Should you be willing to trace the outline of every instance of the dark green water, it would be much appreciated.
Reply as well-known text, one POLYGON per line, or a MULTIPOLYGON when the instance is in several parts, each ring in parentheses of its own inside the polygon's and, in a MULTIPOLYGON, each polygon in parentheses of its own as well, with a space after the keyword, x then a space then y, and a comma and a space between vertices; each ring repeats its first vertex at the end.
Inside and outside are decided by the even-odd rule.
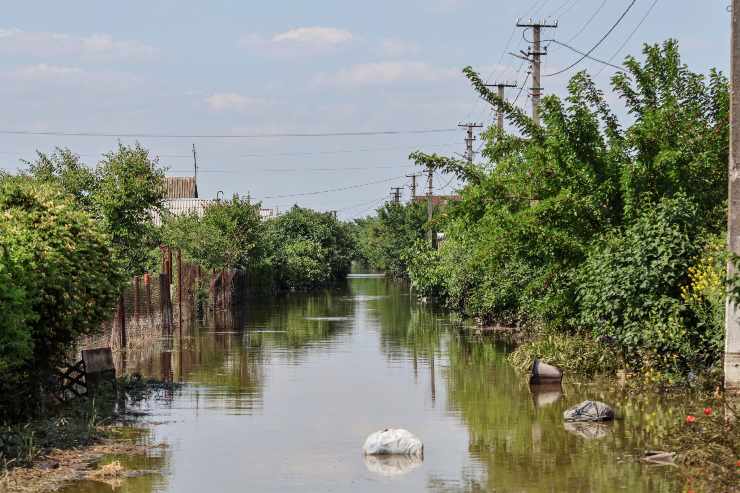
MULTIPOLYGON (((165 442, 169 447, 152 452, 151 459, 131 462, 130 466, 159 472, 126 480, 116 492, 241 492, 245 491, 306 492, 324 491, 541 492, 681 491, 670 469, 639 464, 637 457, 654 445, 650 440, 657 426, 672 418, 670 408, 651 395, 635 402, 594 385, 567 385, 563 396, 556 392, 532 393, 525 380, 506 363, 507 346, 478 341, 451 316, 415 302, 406 288, 379 277, 352 277, 343 289, 248 302, 243 320, 187 330, 183 342, 150 344, 127 355, 126 371, 184 382, 183 390, 151 400, 143 406, 155 443, 165 442), (368 433, 387 427, 404 427, 419 436, 425 443, 424 462, 365 462, 360 449, 368 433), (564 409, 589 397, 614 404, 625 418, 602 428, 566 429, 561 418, 564 409)), ((67 491, 111 492, 111 485, 86 481, 71 485, 67 491)))

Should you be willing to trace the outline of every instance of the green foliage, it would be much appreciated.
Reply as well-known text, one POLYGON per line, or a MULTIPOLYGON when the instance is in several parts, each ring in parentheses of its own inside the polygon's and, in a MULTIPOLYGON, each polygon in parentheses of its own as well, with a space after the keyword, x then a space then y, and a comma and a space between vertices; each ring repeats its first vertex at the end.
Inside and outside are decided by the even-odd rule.
POLYGON ((718 360, 722 350, 716 343, 716 327, 696 323, 695 313, 688 309, 681 297, 681 288, 689 282, 689 270, 702 246, 697 235, 699 213, 695 205, 685 197, 678 195, 671 199, 663 198, 655 208, 644 211, 638 219, 623 230, 609 235, 601 242, 596 243, 580 270, 578 287, 581 325, 592 330, 596 336, 607 336, 617 341, 635 364, 655 359, 660 367, 675 370, 702 369, 718 360))
POLYGON ((85 166, 76 155, 68 149, 57 149, 49 155, 39 152, 36 161, 29 163, 28 173, 36 180, 54 184, 75 198, 79 206, 103 224, 111 237, 116 257, 129 275, 141 274, 151 262, 151 250, 159 244, 151 219, 152 210, 161 210, 164 197, 164 171, 158 167, 158 160, 150 157, 148 151, 137 143, 133 146, 119 145, 116 151, 105 154, 102 160, 93 171, 85 166))
POLYGON ((345 276, 350 271, 351 262, 355 255, 355 242, 349 225, 339 222, 332 214, 318 212, 296 206, 277 218, 262 222, 259 216, 259 204, 253 205, 236 197, 230 201, 219 202, 209 206, 201 217, 196 216, 166 217, 161 232, 164 243, 182 250, 185 260, 195 263, 209 270, 238 269, 247 271, 256 285, 260 284, 267 289, 274 287, 282 289, 301 290, 326 285, 345 276))
POLYGON ((304 289, 319 286, 344 277, 349 272, 355 253, 354 237, 349 226, 338 221, 332 214, 319 212, 295 206, 276 219, 268 221, 266 246, 269 262, 275 279, 279 287, 291 289, 304 289))
POLYGON ((427 221, 426 204, 413 202, 409 204, 402 204, 388 203, 377 210, 377 217, 361 219, 356 221, 357 229, 357 244, 360 258, 373 268, 384 271, 388 274, 397 277, 405 277, 407 273, 407 252, 427 236, 425 232, 427 221))
POLYGON ((588 334, 576 334, 566 335, 554 333, 550 333, 523 344, 516 348, 508 357, 513 366, 522 372, 530 371, 534 360, 538 359, 550 364, 557 366, 569 374, 582 374, 590 376, 612 373, 621 366, 621 359, 617 351, 598 342, 588 334))
POLYGON ((3 338, 17 336, 15 340, 16 351, 3 345, 3 361, 16 367, 23 366, 29 374, 42 375, 64 359, 65 352, 79 336, 94 333, 110 316, 121 286, 122 278, 118 263, 114 259, 110 238, 105 230, 69 196, 51 185, 43 185, 26 178, 4 178, 0 183, 0 250, 4 256, 0 269, 0 276, 11 279, 10 291, 4 281, 0 290, 5 298, 10 299, 10 316, 3 324, 3 338), (24 303, 26 310, 12 310, 19 303, 24 303))
POLYGON ((184 216, 165 216, 161 234, 165 244, 182 250, 185 260, 195 263, 209 270, 224 269, 250 269, 263 259, 263 247, 264 227, 259 216, 259 205, 251 205, 248 201, 235 197, 230 201, 223 201, 212 204, 205 211, 202 218, 196 215, 184 216))
MULTIPOLYGON (((706 250, 725 226, 728 142, 728 81, 715 70, 708 77, 692 72, 681 62, 675 40, 659 45, 645 46, 643 61, 628 57, 625 70, 613 77, 611 91, 622 100, 631 116, 630 124, 622 126, 604 94, 584 71, 573 76, 566 97, 544 97, 541 108, 542 124, 538 126, 520 109, 499 98, 471 68, 464 69, 478 95, 505 114, 518 136, 493 128, 484 132, 483 162, 473 164, 450 158, 416 152, 410 156, 419 165, 452 174, 465 181, 460 201, 450 205, 434 224, 446 237, 438 251, 410 244, 389 251, 422 295, 440 297, 448 306, 487 323, 529 326, 549 334, 584 334, 613 338, 625 355, 627 366, 647 365, 677 373, 709 367, 718 361, 721 345, 722 309, 721 258, 706 250), (713 283, 699 282, 699 272, 713 283)), ((394 243, 375 233, 375 251, 394 243)))
POLYGON ((98 217, 102 220, 110 234, 117 254, 129 275, 141 274, 149 260, 151 249, 158 244, 151 218, 151 210, 161 208, 164 198, 164 171, 157 167, 158 160, 150 158, 148 151, 138 144, 131 146, 119 145, 117 151, 105 154, 96 171, 97 182, 92 198, 98 217))
POLYGON ((13 281, 18 275, 16 266, 12 263, 6 248, 4 246, 0 251, 0 305, 3 313, 0 319, 0 375, 6 375, 20 367, 31 358, 33 350, 33 343, 31 333, 26 329, 26 325, 34 320, 34 315, 27 302, 25 289, 13 281))

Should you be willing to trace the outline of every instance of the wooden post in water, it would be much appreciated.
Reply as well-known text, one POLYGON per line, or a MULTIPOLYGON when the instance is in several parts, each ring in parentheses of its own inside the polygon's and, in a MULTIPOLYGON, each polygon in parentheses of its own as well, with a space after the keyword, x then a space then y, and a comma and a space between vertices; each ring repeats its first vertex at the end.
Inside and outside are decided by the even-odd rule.
POLYGON ((122 292, 119 296, 117 313, 118 317, 118 321, 120 342, 121 348, 125 349, 127 345, 126 328, 126 319, 124 297, 122 292))
POLYGON ((153 322, 152 296, 151 295, 151 284, 150 275, 148 272, 144 274, 144 281, 146 301, 146 307, 147 323, 151 326, 153 322))
POLYGON ((140 314, 139 306, 140 302, 139 292, 140 286, 140 276, 134 276, 133 282, 134 318, 137 322, 140 314))
POLYGON ((160 299, 160 306, 162 330, 165 333, 170 334, 172 330, 173 317, 172 312, 172 307, 170 293, 170 283, 168 274, 164 272, 159 275, 160 299))
POLYGON ((180 340, 182 340, 182 325, 183 321, 182 310, 183 283, 182 268, 182 260, 181 251, 179 248, 177 252, 178 276, 177 287, 178 304, 179 320, 179 324, 178 329, 180 340))

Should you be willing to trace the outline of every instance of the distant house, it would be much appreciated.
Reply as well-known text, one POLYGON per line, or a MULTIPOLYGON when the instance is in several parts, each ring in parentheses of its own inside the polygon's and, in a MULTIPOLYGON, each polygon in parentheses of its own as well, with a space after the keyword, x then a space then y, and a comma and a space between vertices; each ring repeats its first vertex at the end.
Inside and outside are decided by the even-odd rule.
MULTIPOLYGON (((198 194, 196 177, 192 176, 182 177, 171 177, 167 176, 164 183, 165 193, 164 208, 171 214, 175 216, 181 216, 195 214, 202 218, 206 208, 214 202, 214 200, 198 198, 198 194)), ((152 214, 153 223, 157 226, 162 225, 162 219, 159 213, 155 211, 152 214)))

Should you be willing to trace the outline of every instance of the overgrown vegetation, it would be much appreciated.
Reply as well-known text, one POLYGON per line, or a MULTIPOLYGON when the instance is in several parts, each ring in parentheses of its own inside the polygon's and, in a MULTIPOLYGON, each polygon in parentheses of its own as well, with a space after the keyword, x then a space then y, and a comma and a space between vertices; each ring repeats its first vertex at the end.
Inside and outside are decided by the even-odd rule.
POLYGON ((548 96, 542 101, 540 127, 518 108, 498 98, 471 68, 464 69, 478 95, 505 114, 516 135, 491 128, 484 132, 484 162, 474 164, 419 152, 411 156, 418 164, 456 175, 465 182, 459 202, 450 204, 436 222, 447 238, 435 251, 424 242, 396 246, 372 227, 361 234, 369 237, 365 244, 387 243, 387 249, 421 295, 441 298, 447 305, 487 324, 513 325, 542 335, 543 339, 523 346, 512 358, 523 361, 536 356, 571 367, 576 360, 585 371, 656 368, 670 376, 702 372, 719 363, 723 338, 722 312, 724 303, 722 233, 725 227, 728 147, 728 81, 716 70, 706 76, 692 72, 681 62, 676 41, 644 47, 643 61, 630 57, 623 64, 626 69, 613 77, 611 91, 619 97, 630 118, 625 125, 585 71, 570 79, 567 97, 548 96), (577 356, 579 344, 590 355, 609 352, 619 356, 603 365, 577 356))
POLYGON ((166 244, 181 249, 185 259, 208 270, 223 269, 244 269, 265 288, 301 290, 327 285, 346 276, 350 269, 352 260, 355 254, 354 242, 349 226, 338 221, 332 214, 319 212, 295 206, 277 218, 262 222, 259 217, 259 204, 252 204, 235 196, 232 200, 213 204, 206 209, 202 217, 195 215, 166 218, 162 231, 163 240, 166 244))

